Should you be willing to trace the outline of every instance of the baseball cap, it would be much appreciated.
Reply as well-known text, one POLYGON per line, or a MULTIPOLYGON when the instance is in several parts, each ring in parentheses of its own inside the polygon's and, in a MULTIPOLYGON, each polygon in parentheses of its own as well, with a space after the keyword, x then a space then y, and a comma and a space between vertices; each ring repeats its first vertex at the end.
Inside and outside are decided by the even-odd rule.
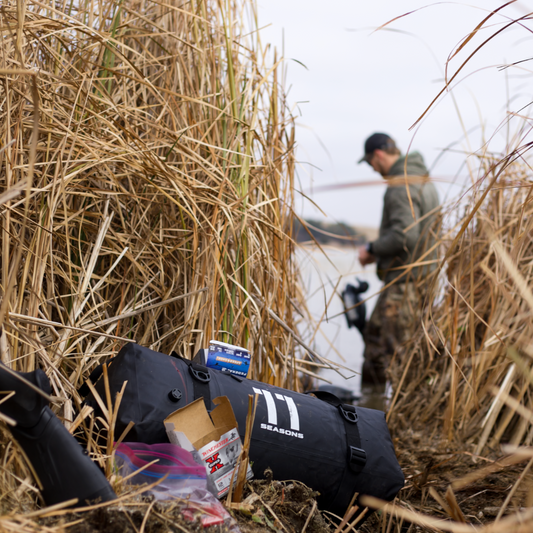
POLYGON ((396 147, 395 141, 388 135, 384 133, 374 133, 366 139, 364 147, 365 151, 365 155, 357 162, 360 163, 366 160, 368 163, 370 155, 377 149, 395 149, 396 147))

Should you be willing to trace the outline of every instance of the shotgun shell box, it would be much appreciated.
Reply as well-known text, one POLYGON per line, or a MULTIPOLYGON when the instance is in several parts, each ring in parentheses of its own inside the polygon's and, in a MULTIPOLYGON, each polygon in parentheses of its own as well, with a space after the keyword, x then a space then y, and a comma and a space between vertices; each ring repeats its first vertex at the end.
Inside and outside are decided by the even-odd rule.
POLYGON ((211 340, 209 346, 209 350, 201 350, 198 354, 200 358, 199 362, 207 367, 219 370, 223 372, 228 372, 240 377, 247 378, 250 365, 251 356, 249 351, 241 347, 222 342, 211 340))
MULTIPOLYGON (((170 442, 189 450, 193 447, 197 450, 206 469, 208 477, 214 482, 218 498, 222 498, 228 491, 233 474, 238 465, 238 461, 242 448, 242 443, 238 431, 237 423, 229 399, 225 396, 214 398, 213 403, 217 406, 208 414, 203 398, 198 399, 185 407, 170 414, 164 421, 167 434, 170 442)), ((246 478, 251 479, 253 475, 250 465, 248 465, 246 478)), ((237 477, 237 472, 235 472, 234 483, 237 477)))

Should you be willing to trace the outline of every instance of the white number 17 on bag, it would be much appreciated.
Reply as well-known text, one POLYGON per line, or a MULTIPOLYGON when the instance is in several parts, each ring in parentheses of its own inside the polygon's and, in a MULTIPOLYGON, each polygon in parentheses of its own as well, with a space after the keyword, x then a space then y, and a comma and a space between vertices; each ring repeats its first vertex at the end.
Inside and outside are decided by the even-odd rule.
POLYGON ((277 426, 278 424, 278 416, 275 398, 280 401, 284 402, 288 409, 290 420, 290 430, 300 431, 300 427, 299 416, 296 404, 291 397, 276 393, 273 395, 270 391, 253 387, 253 389, 256 394, 263 395, 266 401, 267 408, 268 422, 269 424, 277 426))

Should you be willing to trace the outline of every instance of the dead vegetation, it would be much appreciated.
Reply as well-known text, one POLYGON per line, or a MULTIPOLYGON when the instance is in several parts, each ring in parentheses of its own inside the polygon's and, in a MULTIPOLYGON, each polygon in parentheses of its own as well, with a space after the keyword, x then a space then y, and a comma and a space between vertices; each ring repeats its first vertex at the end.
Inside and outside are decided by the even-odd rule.
POLYGON ((440 290, 436 303, 428 311, 406 351, 398 355, 392 366, 394 396, 388 417, 407 482, 399 497, 397 518, 390 522, 391 531, 403 531, 409 523, 421 525, 422 530, 472 531, 471 526, 482 526, 477 531, 516 531, 532 527, 533 481, 531 477, 532 456, 531 353, 529 338, 532 331, 531 258, 532 251, 530 201, 532 175, 523 161, 507 156, 501 161, 488 161, 486 176, 472 191, 464 216, 444 240, 445 268, 433 282, 440 290), (431 521, 437 517, 448 519, 446 523, 431 521))
MULTIPOLYGON (((312 375, 303 356, 297 360, 296 305, 300 298, 293 259, 292 218, 294 128, 278 79, 279 64, 268 65, 257 31, 252 4, 198 0, 176 5, 132 0, 64 3, 14 0, 0 5, 2 52, 0 59, 0 166, 1 254, 0 355, 3 362, 20 371, 42 367, 52 382, 54 409, 73 432, 90 413, 81 411, 77 389, 100 360, 114 353, 130 339, 167 353, 174 350, 188 358, 213 337, 245 346, 255 355, 251 377, 298 390, 298 370, 312 375)), ((480 156, 481 179, 474 180, 462 217, 444 231, 442 269, 433 286, 438 298, 397 366, 390 420, 407 485, 394 505, 366 500, 367 505, 384 509, 361 527, 361 531, 393 532, 423 530, 460 531, 529 531, 533 526, 531 481, 533 418, 530 338, 533 333, 531 171, 524 159, 529 148, 526 127, 502 157, 480 156)), ((109 524, 108 509, 73 516, 64 510, 41 509, 29 469, 5 429, 0 448, 1 531, 91 531, 92 519, 109 524)), ((308 489, 273 483, 255 486, 252 519, 261 528, 316 532, 327 528, 308 489)), ((165 530, 165 511, 143 502, 142 512, 124 518, 135 532, 165 530)), ((93 448, 94 458, 105 461, 105 450, 93 448)), ((190 527, 175 519, 177 531, 190 527)))
MULTIPOLYGON (((191 357, 212 338, 247 347, 253 355, 251 377, 298 390, 298 371, 309 372, 305 355, 299 354, 295 307, 300 300, 292 241, 294 154, 294 126, 279 80, 279 60, 270 64, 258 33, 253 2, 194 0, 182 3, 123 0, 68 2, 9 0, 0 4, 1 53, 0 58, 0 293, 0 358, 19 372, 43 368, 52 384, 53 409, 72 432, 82 428, 90 434, 92 426, 90 409, 81 410, 78 389, 94 367, 132 340, 162 352, 191 357)), ((0 483, 2 510, 0 531, 35 531, 39 498, 29 470, 7 431, 2 438, 0 483)), ((113 451, 113 401, 108 404, 109 445, 105 450, 92 443, 91 456, 107 466, 113 451)))
MULTIPOLYGON (((477 167, 472 173, 472 181, 463 198, 445 209, 441 243, 440 270, 431 281, 430 302, 407 347, 398 354, 391 367, 394 391, 388 418, 407 483, 393 506, 366 499, 367 504, 385 511, 383 518, 365 525, 362 531, 450 531, 454 532, 529 531, 533 528, 533 480, 531 476, 533 429, 531 338, 533 334, 532 205, 533 176, 529 162, 529 118, 508 113, 504 127, 517 133, 509 136, 505 152, 498 156, 490 148, 490 140, 477 154, 477 167)), ((475 55, 474 41, 478 28, 487 27, 496 20, 492 13, 464 40, 451 57, 464 52, 466 58, 459 70, 475 55), (473 55, 468 55, 469 45, 474 49, 473 55)), ((505 24, 521 24, 530 14, 518 20, 506 20, 505 24)))
POLYGON ((41 365, 49 372, 56 395, 68 399, 101 357, 114 353, 120 343, 133 340, 161 351, 190 354, 214 337, 248 347, 256 355, 253 372, 255 378, 296 386, 292 363, 279 354, 293 353, 294 340, 286 331, 294 326, 291 299, 298 299, 292 255, 291 222, 294 129, 277 78, 277 65, 264 64, 263 52, 253 26, 254 7, 245 3, 188 2, 182 5, 111 1, 68 4, 9 2, 2 5, 1 113, 2 215, 2 359, 25 371, 41 365), (278 316, 285 329, 268 314, 278 316))

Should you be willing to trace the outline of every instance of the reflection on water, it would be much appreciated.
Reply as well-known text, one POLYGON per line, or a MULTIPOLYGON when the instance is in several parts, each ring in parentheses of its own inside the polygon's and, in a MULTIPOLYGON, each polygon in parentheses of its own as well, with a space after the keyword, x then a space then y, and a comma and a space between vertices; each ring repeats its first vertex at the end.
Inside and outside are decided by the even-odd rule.
POLYGON ((384 411, 387 411, 390 400, 390 392, 391 388, 389 383, 376 385, 374 384, 368 384, 364 383, 361 388, 361 397, 356 403, 357 406, 384 411))

